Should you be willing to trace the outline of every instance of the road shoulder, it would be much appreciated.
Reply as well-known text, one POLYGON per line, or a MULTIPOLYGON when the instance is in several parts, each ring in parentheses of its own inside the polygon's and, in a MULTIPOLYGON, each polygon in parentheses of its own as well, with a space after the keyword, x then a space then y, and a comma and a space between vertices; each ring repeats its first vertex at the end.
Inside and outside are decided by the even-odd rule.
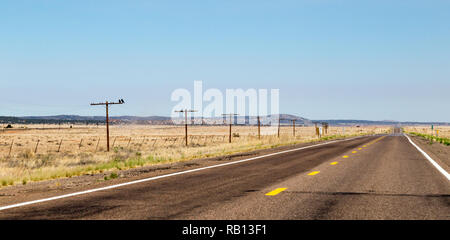
POLYGON ((424 138, 417 136, 412 135, 408 135, 412 141, 424 151, 444 169, 445 171, 450 172, 450 147, 443 144, 437 142, 433 142, 431 145, 430 142, 424 138))

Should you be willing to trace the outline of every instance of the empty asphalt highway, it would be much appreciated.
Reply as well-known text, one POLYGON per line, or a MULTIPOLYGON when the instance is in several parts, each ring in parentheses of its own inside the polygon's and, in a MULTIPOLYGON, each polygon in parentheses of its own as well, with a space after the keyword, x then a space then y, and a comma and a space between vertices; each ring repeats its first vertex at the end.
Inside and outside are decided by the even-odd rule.
POLYGON ((450 184, 448 179, 409 142, 408 138, 401 134, 380 136, 368 136, 285 152, 251 160, 174 175, 62 198, 17 206, 0 210, 0 219, 450 219, 450 184))

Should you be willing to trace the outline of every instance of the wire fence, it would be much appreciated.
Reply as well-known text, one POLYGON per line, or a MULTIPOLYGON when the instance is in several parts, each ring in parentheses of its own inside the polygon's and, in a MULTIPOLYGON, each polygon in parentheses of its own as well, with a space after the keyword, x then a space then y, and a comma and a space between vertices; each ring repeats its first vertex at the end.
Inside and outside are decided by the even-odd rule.
MULTIPOLYGON (((25 136, 12 134, 0 135, 0 157, 13 157, 18 155, 31 153, 38 154, 63 153, 74 154, 85 152, 88 153, 105 152, 107 141, 106 136, 94 135, 83 136, 77 132, 77 134, 60 136, 56 134, 47 136, 38 133, 30 134, 25 136)), ((184 135, 142 135, 135 136, 119 135, 110 137, 110 146, 112 150, 126 150, 135 151, 152 150, 160 148, 180 147, 185 146, 186 139, 184 135)), ((221 134, 188 134, 188 146, 192 147, 199 146, 211 146, 219 144, 228 143, 229 139, 229 134, 221 134)), ((284 126, 280 128, 282 138, 301 139, 311 139, 316 138, 315 129, 310 127, 296 127, 295 132, 290 126, 284 126)), ((249 132, 242 134, 235 130, 232 135, 232 142, 247 142, 257 140, 264 140, 276 138, 276 134, 262 134, 258 136, 257 131, 249 132)), ((345 135, 345 129, 335 127, 329 129, 327 135, 345 135)), ((361 133, 366 132, 381 133, 384 129, 374 129, 356 129, 352 133, 361 133)), ((182 128, 174 129, 180 133, 182 128)), ((164 131, 163 127, 160 131, 164 131)))
MULTIPOLYGON (((64 152, 68 153, 85 152, 101 152, 106 150, 106 137, 90 137, 75 139, 64 138, 56 139, 44 139, 38 138, 23 140, 12 137, 2 137, 0 140, 0 156, 4 157, 7 156, 11 157, 24 152, 31 152, 37 154, 43 154, 64 152)), ((112 150, 117 149, 121 150, 126 149, 133 151, 140 151, 146 149, 154 149, 164 147, 180 147, 185 146, 185 136, 144 136, 138 137, 116 136, 110 138, 110 145, 112 150)), ((228 143, 229 135, 189 135, 188 140, 189 146, 205 146, 223 143, 228 143)), ((248 141, 258 139, 258 136, 253 135, 237 136, 232 137, 234 142, 248 141)), ((261 136, 263 139, 271 136, 261 136)))

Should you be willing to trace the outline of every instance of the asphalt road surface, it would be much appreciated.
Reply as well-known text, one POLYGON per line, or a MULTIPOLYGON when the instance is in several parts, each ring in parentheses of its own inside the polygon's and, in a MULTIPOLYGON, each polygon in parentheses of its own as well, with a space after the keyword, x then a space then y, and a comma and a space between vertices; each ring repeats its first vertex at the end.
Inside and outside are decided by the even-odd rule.
POLYGON ((401 133, 383 136, 368 136, 270 156, 249 161, 182 174, 76 196, 7 209, 0 211, 0 219, 450 219, 450 183, 401 133))

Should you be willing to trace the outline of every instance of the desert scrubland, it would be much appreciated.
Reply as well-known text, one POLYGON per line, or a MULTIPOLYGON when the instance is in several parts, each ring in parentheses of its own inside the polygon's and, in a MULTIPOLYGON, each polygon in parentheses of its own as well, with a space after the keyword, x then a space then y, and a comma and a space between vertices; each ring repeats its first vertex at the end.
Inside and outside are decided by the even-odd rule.
POLYGON ((422 134, 433 135, 438 137, 449 138, 450 138, 450 126, 434 126, 432 130, 430 125, 422 125, 420 126, 409 126, 403 127, 404 131, 407 132, 413 132, 422 134))
POLYGON ((12 129, 0 129, 0 187, 15 184, 26 184, 31 181, 36 181, 96 173, 105 171, 126 169, 140 166, 224 155, 261 149, 265 149, 285 145, 361 135, 390 133, 391 126, 329 127, 327 134, 323 134, 321 138, 316 137, 314 127, 304 127, 296 126, 294 138, 292 126, 281 126, 280 131, 280 137, 277 136, 278 127, 261 126, 261 136, 259 140, 257 126, 232 126, 232 143, 228 143, 229 126, 208 126, 194 125, 188 127, 189 137, 189 146, 185 147, 184 126, 164 125, 111 125, 110 130, 110 141, 111 151, 106 153, 106 135, 105 126, 87 125, 14 125, 12 129))
POLYGON ((434 144, 432 143, 437 142, 443 144, 447 146, 450 146, 450 126, 434 126, 433 129, 429 126, 406 126, 408 127, 403 127, 403 129, 406 133, 424 138, 428 140, 430 144, 434 144))

